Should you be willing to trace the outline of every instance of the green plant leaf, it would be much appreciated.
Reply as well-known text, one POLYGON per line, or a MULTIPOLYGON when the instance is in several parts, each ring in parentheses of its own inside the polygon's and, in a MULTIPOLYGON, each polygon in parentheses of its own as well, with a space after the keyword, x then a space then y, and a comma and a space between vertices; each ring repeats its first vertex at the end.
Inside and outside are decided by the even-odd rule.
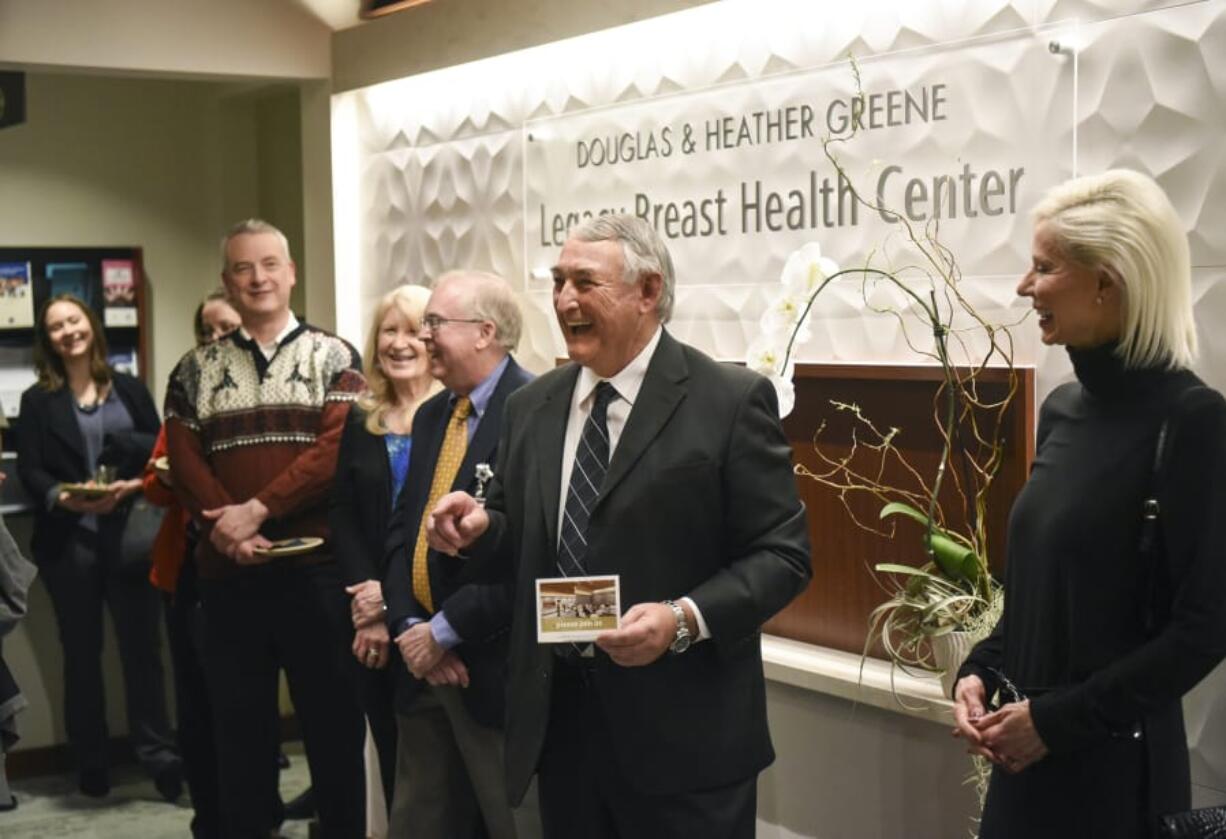
POLYGON ((943 528, 932 523, 930 518, 914 507, 903 502, 891 502, 883 507, 879 515, 880 520, 895 515, 903 515, 926 527, 924 543, 938 566, 952 580, 967 580, 973 582, 977 580, 981 569, 981 564, 973 549, 960 537, 943 528))
POLYGON ((941 570, 951 578, 957 580, 963 579, 973 582, 977 579, 981 565, 975 552, 970 548, 955 541, 938 528, 926 537, 927 545, 931 550, 934 561, 940 566, 941 570))
POLYGON ((879 515, 879 519, 884 519, 893 515, 900 514, 912 519, 927 528, 931 526, 930 518, 914 507, 903 502, 891 502, 883 507, 879 515))
POLYGON ((924 578, 928 580, 948 585, 949 581, 939 576, 932 573, 924 568, 892 563, 882 563, 874 566, 874 570, 884 573, 889 573, 924 578))

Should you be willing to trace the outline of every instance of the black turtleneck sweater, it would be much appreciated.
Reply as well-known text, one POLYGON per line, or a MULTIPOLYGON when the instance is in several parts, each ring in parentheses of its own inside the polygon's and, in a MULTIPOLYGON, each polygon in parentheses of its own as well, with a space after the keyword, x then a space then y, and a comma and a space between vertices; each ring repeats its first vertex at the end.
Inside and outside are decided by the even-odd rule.
POLYGON ((1111 346, 1070 353, 1078 380, 1055 389, 1040 411, 1036 457, 1029 480, 1015 502, 1009 523, 1004 615, 992 636, 975 649, 959 675, 979 674, 991 695, 997 686, 996 667, 1031 697, 1032 721, 1053 756, 1092 747, 1175 705, 1226 653, 1226 402, 1188 370, 1125 369, 1111 346), (1163 547, 1156 563, 1138 552, 1143 500, 1149 496, 1158 429, 1170 418, 1166 463, 1157 481, 1163 547), (1144 632, 1144 613, 1154 585, 1160 618, 1156 634, 1144 632))

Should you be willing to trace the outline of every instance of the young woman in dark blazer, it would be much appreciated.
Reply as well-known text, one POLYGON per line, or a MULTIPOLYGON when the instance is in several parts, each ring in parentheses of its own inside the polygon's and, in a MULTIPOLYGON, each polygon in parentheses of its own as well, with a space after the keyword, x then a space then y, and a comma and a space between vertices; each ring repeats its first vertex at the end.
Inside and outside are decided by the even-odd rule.
POLYGON ((397 668, 388 668, 391 643, 384 618, 381 582, 385 571, 384 545, 391 513, 408 469, 411 446, 410 430, 415 409, 442 387, 429 375, 425 347, 417 335, 430 291, 423 287, 405 285, 392 290, 380 300, 373 315, 364 358, 369 391, 349 415, 340 446, 330 516, 333 545, 351 601, 354 631, 349 640, 358 673, 356 683, 377 749, 386 805, 391 807, 397 740, 393 701, 397 668))
POLYGON ((147 580, 148 562, 122 563, 120 545, 132 498, 141 491, 140 477, 160 424, 149 390, 137 379, 107 366, 105 337, 96 314, 86 303, 70 295, 57 295, 43 305, 36 320, 34 353, 38 382, 22 394, 17 446, 19 475, 36 508, 31 550, 55 609, 63 650, 66 729, 79 771, 79 790, 97 798, 109 792, 108 743, 101 661, 104 603, 112 614, 123 668, 130 742, 164 798, 174 800, 181 792, 181 770, 167 718, 159 638, 159 601, 147 580), (65 492, 64 485, 91 482, 101 465, 113 470, 114 478, 99 498, 65 492))

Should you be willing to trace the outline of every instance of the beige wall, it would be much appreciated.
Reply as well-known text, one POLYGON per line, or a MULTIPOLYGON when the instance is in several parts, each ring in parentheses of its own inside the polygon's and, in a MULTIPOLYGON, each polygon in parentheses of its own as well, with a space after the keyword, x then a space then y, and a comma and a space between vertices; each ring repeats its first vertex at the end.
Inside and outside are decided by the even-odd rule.
POLYGON ((451 0, 419 6, 333 35, 333 88, 338 92, 568 38, 704 4, 710 0, 621 0, 614 2, 595 0, 451 0))
POLYGON ((302 212, 303 216, 303 268, 310 280, 300 283, 305 312, 313 324, 332 330, 336 328, 336 287, 345 281, 334 277, 333 223, 331 165, 331 87, 328 81, 308 82, 299 84, 300 107, 302 212))
POLYGON ((170 369, 192 342, 188 321, 196 301, 219 281, 218 237, 234 219, 260 214, 285 227, 299 253, 303 226, 300 127, 296 87, 261 93, 217 83, 34 74, 27 77, 28 124, 0 131, 0 240, 3 245, 107 245, 143 247, 151 304, 151 368, 148 379, 160 401, 170 369))
MULTIPOLYGON (((169 371, 192 341, 189 318, 197 300, 219 281, 218 238, 234 220, 258 214, 283 227, 290 236, 301 279, 293 300, 295 310, 328 327, 333 319, 329 114, 331 32, 293 0, 210 0, 200 3, 135 0, 0 0, 0 68, 27 70, 28 124, 0 131, 0 245, 114 245, 143 247, 149 287, 150 357, 148 380, 160 405, 169 371)), ((64 742, 59 645, 49 601, 41 584, 35 583, 29 619, 5 640, 5 656, 31 704, 20 718, 21 750, 64 742)), ((104 665, 108 689, 108 719, 113 734, 124 733, 121 682, 112 634, 108 627, 104 665)), ((29 517, 17 516, 8 522, 20 540, 27 536, 29 517)))
MULTIPOLYGON (((28 123, 0 133, 0 240, 7 245, 110 245, 143 247, 152 304, 152 383, 162 383, 175 359, 187 348, 188 303, 216 279, 212 242, 216 232, 209 213, 219 207, 217 185, 206 177, 215 153, 207 141, 207 115, 218 108, 215 85, 143 80, 121 80, 62 75, 30 75, 27 83, 28 123)), ((241 144, 225 143, 224 156, 240 156, 241 144)))
POLYGON ((61 66, 110 71, 277 78, 328 78, 330 71, 330 30, 292 0, 169 0, 165 2, 133 0, 0 0, 0 62, 31 67, 61 66))
MULTIPOLYGON (((28 124, 0 131, 0 245, 106 245, 142 247, 150 290, 151 368, 147 379, 160 405, 171 368, 193 341, 189 321, 196 302, 219 281, 218 239, 232 221, 260 214, 283 226, 294 239, 295 256, 301 259, 303 230, 302 139, 297 85, 279 85, 267 90, 231 84, 35 73, 28 77, 28 124)), ((62 742, 60 657, 52 612, 41 584, 36 584, 30 617, 5 642, 5 655, 32 706, 21 716, 22 749, 62 742)), ((108 716, 113 734, 124 733, 121 684, 111 635, 107 637, 108 716)), ((27 515, 8 520, 18 537, 28 529, 27 515)))

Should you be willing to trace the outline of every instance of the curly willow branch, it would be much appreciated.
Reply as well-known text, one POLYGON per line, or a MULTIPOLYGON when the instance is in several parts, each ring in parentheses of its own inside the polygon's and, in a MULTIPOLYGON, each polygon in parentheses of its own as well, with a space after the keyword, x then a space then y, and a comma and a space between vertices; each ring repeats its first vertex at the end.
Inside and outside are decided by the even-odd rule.
MULTIPOLYGON (((861 521, 848 502, 851 496, 866 494, 884 501, 904 501, 928 512, 930 535, 949 521, 938 499, 947 478, 968 525, 966 534, 956 534, 972 547, 981 565, 974 594, 988 601, 992 594, 985 518, 988 490, 1003 461, 1002 439, 1008 408, 1019 386, 1013 370, 1013 341, 1007 325, 994 324, 985 319, 961 291, 962 276, 953 252, 939 240, 939 223, 933 219, 918 230, 907 217, 876 200, 870 200, 860 193, 836 153, 836 147, 853 139, 860 129, 854 122, 844 136, 825 135, 821 140, 823 155, 846 184, 855 203, 896 224, 902 240, 919 254, 919 262, 894 269, 884 251, 885 269, 870 264, 876 253, 861 267, 842 270, 825 277, 808 298, 788 342, 779 371, 786 370, 802 326, 819 297, 832 281, 859 276, 861 296, 867 309, 896 318, 908 348, 940 365, 943 378, 934 397, 932 417, 941 441, 941 454, 933 480, 929 484, 893 444, 897 429, 884 434, 854 406, 834 402, 836 410, 851 411, 855 418, 851 448, 844 457, 833 457, 824 452, 819 440, 826 423, 815 432, 813 446, 821 465, 816 471, 798 465, 796 473, 834 490, 856 526, 878 535, 893 536, 893 529, 861 521), (902 309, 870 305, 868 298, 869 283, 888 282, 902 292, 908 304, 902 309), (1008 370, 1005 395, 995 400, 981 395, 980 374, 994 364, 1008 370), (906 327, 907 311, 931 328, 935 348, 927 350, 916 345, 906 327), (882 480, 890 460, 901 466, 912 486, 891 486, 882 480), (854 464, 860 452, 871 452, 877 466, 867 470, 854 464), (981 357, 971 359, 970 335, 987 341, 981 357), (921 275, 928 292, 923 296, 903 276, 921 275), (951 347, 968 362, 958 367, 951 356, 951 347), (955 327, 955 319, 965 319, 970 325, 955 327)), ((860 68, 853 56, 850 61, 857 99, 864 100, 860 68)), ((915 659, 916 652, 906 647, 894 649, 899 661, 915 659)))

